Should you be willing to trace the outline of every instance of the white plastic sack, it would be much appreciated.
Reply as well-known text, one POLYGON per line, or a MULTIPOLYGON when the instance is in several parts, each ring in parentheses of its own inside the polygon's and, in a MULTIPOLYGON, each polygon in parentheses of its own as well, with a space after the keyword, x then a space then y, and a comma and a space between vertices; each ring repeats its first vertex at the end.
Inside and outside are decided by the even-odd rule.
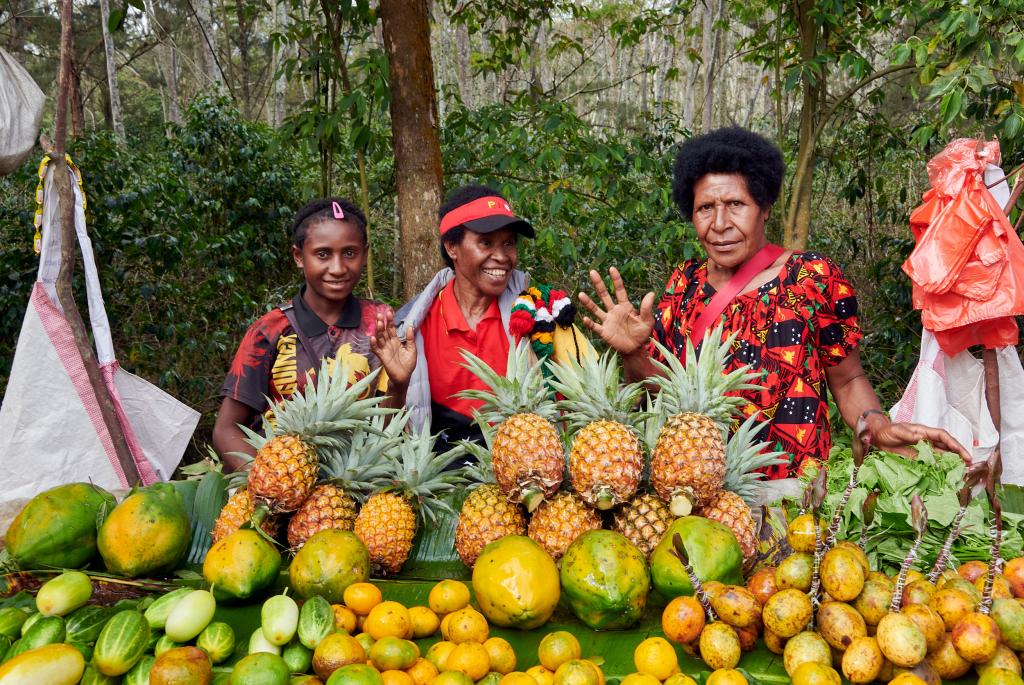
MULTIPOLYGON (((0 411, 0 459, 4 472, 0 501, 31 497, 46 489, 68 482, 90 481, 110 490, 125 487, 128 481, 119 462, 69 326, 59 306, 54 288, 60 260, 60 224, 56 191, 51 182, 53 162, 47 170, 43 207, 40 265, 15 352, 11 373, 0 411)), ((199 419, 200 414, 144 380, 121 369, 116 360, 91 245, 86 229, 82 193, 75 183, 75 214, 76 232, 83 259, 90 320, 100 366, 141 481, 145 484, 169 478, 178 464, 199 419)))
POLYGON ((44 94, 28 73, 9 53, 0 48, 0 175, 6 175, 15 170, 33 149, 39 132, 45 99, 44 94))
POLYGON ((1000 384, 1001 437, 996 431, 990 415, 985 397, 984 365, 966 350, 952 358, 942 352, 933 334, 925 328, 922 338, 920 359, 904 394, 891 411, 893 421, 910 421, 945 429, 970 451, 975 462, 986 460, 999 439, 1003 466, 1002 482, 1024 485, 1024 373, 1019 356, 1012 346, 997 350, 1000 384))

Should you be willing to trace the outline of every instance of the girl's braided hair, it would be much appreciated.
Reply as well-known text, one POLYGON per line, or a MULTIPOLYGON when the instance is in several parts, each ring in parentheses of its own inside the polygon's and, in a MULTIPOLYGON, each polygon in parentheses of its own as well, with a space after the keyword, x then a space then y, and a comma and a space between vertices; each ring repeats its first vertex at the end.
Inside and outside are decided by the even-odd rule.
POLYGON ((344 214, 343 221, 347 221, 358 229, 365 245, 368 240, 366 228, 367 223, 365 216, 361 210, 348 200, 338 197, 317 198, 308 203, 297 212, 292 223, 292 244, 301 249, 304 244, 308 227, 321 220, 335 220, 334 204, 338 205, 344 214))

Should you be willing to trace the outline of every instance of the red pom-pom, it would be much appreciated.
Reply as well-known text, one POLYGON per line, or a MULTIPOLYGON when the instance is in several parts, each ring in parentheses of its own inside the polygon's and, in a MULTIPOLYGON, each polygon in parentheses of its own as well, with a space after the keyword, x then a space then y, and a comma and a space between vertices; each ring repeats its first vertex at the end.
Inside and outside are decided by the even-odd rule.
POLYGON ((522 338, 531 334, 534 326, 534 319, 530 312, 525 309, 518 309, 511 312, 509 323, 509 331, 517 340, 522 338))

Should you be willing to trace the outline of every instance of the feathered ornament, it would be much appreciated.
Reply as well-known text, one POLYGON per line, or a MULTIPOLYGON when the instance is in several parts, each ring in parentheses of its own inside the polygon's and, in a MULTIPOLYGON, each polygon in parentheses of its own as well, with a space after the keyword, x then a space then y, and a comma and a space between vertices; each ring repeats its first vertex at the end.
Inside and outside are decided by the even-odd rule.
POLYGON ((549 357, 554 353, 554 333, 556 326, 566 327, 572 324, 576 315, 576 309, 566 292, 546 285, 531 287, 519 295, 512 310, 509 323, 509 330, 517 341, 529 335, 531 347, 541 361, 549 357))

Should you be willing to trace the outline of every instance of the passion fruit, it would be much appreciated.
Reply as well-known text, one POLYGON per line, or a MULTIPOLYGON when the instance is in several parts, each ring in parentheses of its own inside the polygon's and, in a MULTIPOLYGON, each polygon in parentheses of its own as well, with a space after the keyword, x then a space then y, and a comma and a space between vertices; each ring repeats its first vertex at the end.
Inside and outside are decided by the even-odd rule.
POLYGON ((1000 644, 997 648, 995 656, 987 662, 975 665, 976 671, 980 675, 986 670, 993 668, 1008 670, 1021 676, 1021 665, 1017 656, 1009 647, 1004 644, 1000 644))
POLYGON ((779 590, 788 589, 797 589, 805 593, 810 589, 813 569, 813 554, 798 552, 789 556, 780 563, 775 573, 775 581, 779 590))
POLYGON ((888 614, 878 623, 876 636, 879 647, 885 657, 897 667, 912 668, 923 661, 927 653, 927 643, 924 635, 909 616, 901 614, 888 614))
MULTIPOLYGON (((992 594, 993 598, 1014 598, 1012 586, 1008 578, 1002 574, 998 574, 993 577, 992 594)), ((979 593, 984 593, 985 577, 984 575, 974 581, 974 586, 979 593)))
POLYGON ((893 588, 886 578, 884 582, 877 579, 867 579, 860 594, 853 602, 853 606, 863 617, 867 625, 876 626, 883 616, 889 613, 889 610, 893 588))
POLYGON ((941 679, 932 667, 927 661, 924 661, 912 669, 900 668, 898 667, 894 668, 894 680, 903 676, 912 676, 917 678, 928 685, 942 685, 941 679))
POLYGON ((857 638, 867 636, 866 624, 862 616, 851 606, 845 603, 833 601, 823 603, 819 609, 817 619, 818 630, 827 643, 838 650, 845 650, 857 638))
POLYGON ((1024 681, 1021 676, 1011 671, 995 668, 987 670, 979 676, 978 685, 1024 685, 1024 681))
POLYGON ((1024 606, 1018 600, 1004 599, 997 599, 993 601, 990 614, 998 626, 1004 643, 1015 651, 1024 651, 1024 606))
POLYGON ((787 640, 783 653, 783 661, 786 672, 791 678, 797 667, 808 662, 816 662, 831 667, 832 661, 829 646, 822 636, 812 631, 803 631, 787 640))
POLYGON ((875 638, 866 636, 854 639, 843 654, 841 666, 843 674, 849 682, 859 685, 871 682, 878 678, 885 660, 875 638))
POLYGON ((768 650, 774 654, 783 655, 785 646, 789 639, 780 636, 767 628, 765 628, 763 632, 763 639, 768 650))
POLYGON ((971 560, 960 566, 957 570, 958 575, 962 578, 973 584, 978 578, 984 576, 988 569, 988 565, 981 561, 977 560, 971 560))
POLYGON ((747 581, 747 587, 762 606, 766 603, 769 598, 776 593, 779 589, 775 581, 776 567, 763 567, 754 572, 747 581))
POLYGON ((850 551, 844 548, 833 548, 826 553, 822 560, 820 570, 822 587, 833 599, 843 602, 851 601, 860 594, 865 582, 865 572, 858 558, 850 551))
POLYGON ((961 619, 953 628, 951 637, 954 648, 965 660, 978 664, 988 661, 995 656, 1000 640, 1000 635, 998 625, 990 616, 974 612, 961 619))
POLYGON ((711 601, 712 607, 721 620, 736 628, 747 628, 761 623, 761 606, 752 592, 745 587, 739 586, 727 586, 724 590, 716 595, 711 601))
POLYGON ((937 648, 945 635, 945 629, 943 620, 933 609, 923 604, 914 604, 904 608, 901 613, 908 616, 924 634, 929 652, 937 648))
POLYGON ((789 638, 802 631, 807 624, 811 617, 813 609, 811 602, 806 593, 797 589, 790 588, 780 591, 771 597, 764 607, 762 614, 765 628, 783 638, 789 638))
POLYGON ((949 583, 941 589, 937 591, 929 601, 928 606, 934 610, 943 620, 945 629, 950 632, 958 622, 974 610, 975 604, 971 597, 962 590, 948 587, 949 583))
MULTIPOLYGON (((794 552, 803 553, 814 553, 816 540, 815 533, 815 520, 812 514, 801 514, 792 520, 787 527, 787 541, 794 552)), ((820 535, 821 529, 820 520, 817 529, 820 535)))
POLYGON ((1009 581, 1015 597, 1019 598, 1024 597, 1024 558, 1018 558, 1010 559, 1004 567, 1003 573, 1009 581))
POLYGON ((958 679, 965 675, 970 669, 972 664, 961 657, 954 648, 949 633, 944 633, 942 640, 938 646, 928 654, 927 659, 939 676, 944 680, 958 679))
POLYGON ((699 639, 700 656, 712 670, 722 668, 735 668, 739 661, 741 654, 741 645, 738 637, 734 629, 726 623, 718 621, 706 626, 699 639))
POLYGON ((829 665, 825 665, 814 662, 807 662, 800 665, 794 672, 791 677, 792 685, 841 685, 841 679, 838 673, 829 665))
POLYGON ((901 603, 902 607, 918 604, 927 604, 936 591, 935 585, 925 578, 921 578, 914 581, 906 585, 901 603))

